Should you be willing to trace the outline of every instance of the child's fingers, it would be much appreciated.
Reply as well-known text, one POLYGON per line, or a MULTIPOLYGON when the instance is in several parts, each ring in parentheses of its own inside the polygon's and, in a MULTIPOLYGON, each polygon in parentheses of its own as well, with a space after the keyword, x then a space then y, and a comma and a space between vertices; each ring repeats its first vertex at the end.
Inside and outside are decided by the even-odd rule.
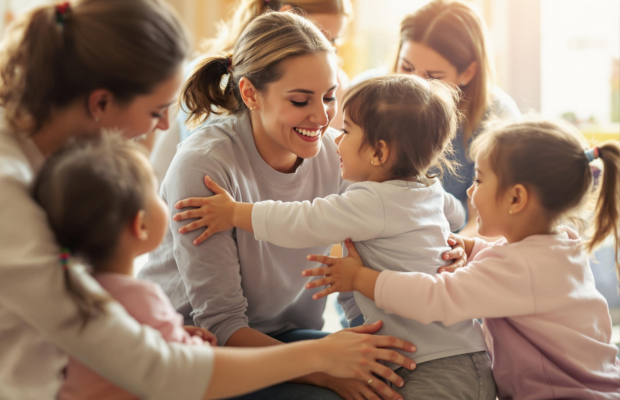
POLYGON ((327 265, 332 265, 336 260, 336 258, 330 256, 320 255, 307 255, 307 260, 321 263, 327 265))
POLYGON ((205 226, 207 226, 207 222, 203 219, 199 219, 199 220, 194 221, 191 223, 180 228, 178 232, 182 234, 183 234, 196 230, 205 226))
POLYGON ((306 289, 310 289, 322 286, 324 286, 332 284, 334 280, 331 276, 328 276, 311 282, 309 282, 305 285, 306 289))
POLYGON ((465 255, 465 252, 463 248, 459 247, 444 253, 442 257, 445 260, 457 259, 465 255))
POLYGON ((312 296, 313 300, 317 300, 327 296, 332 293, 336 292, 336 290, 331 286, 317 293, 312 296))
POLYGON ((181 200, 174 204, 176 209, 180 209, 190 207, 200 207, 205 204, 205 201, 209 198, 203 198, 197 197, 199 198, 190 198, 181 200))
POLYGON ((302 276, 321 276, 328 275, 331 270, 327 267, 320 267, 318 268, 310 269, 302 271, 302 276))
POLYGON ((173 216, 173 220, 175 221, 179 221, 189 219, 193 219, 202 217, 203 215, 202 211, 199 209, 193 209, 191 210, 190 210, 178 213, 173 216))
POLYGON ((228 193, 216 183, 208 176, 205 176, 204 180, 207 187, 209 189, 214 193, 217 194, 228 193))
POLYGON ((459 261, 454 263, 449 266, 439 268, 438 271, 440 273, 445 272, 449 272, 451 273, 460 268, 464 266, 464 262, 463 261, 459 261))
POLYGON ((213 230, 209 229, 207 229, 193 241, 193 245, 198 245, 202 243, 215 233, 218 233, 213 230))
POLYGON ((352 240, 350 239, 346 239, 345 241, 345 245, 347 249, 348 253, 348 256, 351 257, 361 260, 361 258, 352 240))

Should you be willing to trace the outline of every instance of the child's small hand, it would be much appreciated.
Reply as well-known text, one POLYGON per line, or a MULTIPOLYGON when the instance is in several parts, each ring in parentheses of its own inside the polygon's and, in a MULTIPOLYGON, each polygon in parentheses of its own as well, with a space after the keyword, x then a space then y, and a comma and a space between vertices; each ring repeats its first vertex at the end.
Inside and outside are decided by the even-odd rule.
POLYGON ((193 326, 184 326, 185 331, 192 336, 197 336, 199 337, 213 346, 217 346, 217 339, 215 335, 205 328, 193 326))
POLYGON ((321 286, 329 286, 320 292, 313 295, 313 299, 316 300, 335 292, 349 292, 355 290, 353 287, 355 276, 364 266, 360 257, 354 245, 349 238, 345 242, 349 253, 348 257, 341 258, 319 255, 310 255, 306 258, 310 261, 315 261, 326 265, 328 267, 321 267, 302 271, 302 276, 324 276, 323 278, 310 282, 306 285, 306 289, 309 289, 321 286))
POLYGON ((448 238, 447 242, 453 249, 442 254, 443 260, 453 260, 453 263, 451 265, 439 268, 438 271, 439 273, 444 272, 453 272, 457 269, 462 267, 466 265, 467 259, 467 254, 465 250, 465 245, 464 241, 462 237, 451 233, 448 238))
POLYGON ((182 209, 188 207, 197 207, 194 209, 178 213, 173 216, 173 221, 180 221, 188 219, 198 219, 184 226, 179 229, 179 233, 184 234, 206 226, 207 228, 199 237, 194 240, 193 244, 197 245, 203 242, 211 236, 216 233, 228 230, 234 227, 232 223, 236 202, 229 193, 218 185, 208 176, 205 177, 205 184, 215 195, 205 198, 190 198, 181 200, 175 204, 175 209, 182 209))

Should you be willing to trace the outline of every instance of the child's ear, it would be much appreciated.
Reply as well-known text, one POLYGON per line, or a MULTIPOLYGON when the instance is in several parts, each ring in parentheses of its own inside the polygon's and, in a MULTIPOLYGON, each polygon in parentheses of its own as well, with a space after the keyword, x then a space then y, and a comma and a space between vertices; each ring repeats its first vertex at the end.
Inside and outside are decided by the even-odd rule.
POLYGON ((145 210, 140 210, 133 219, 132 224, 132 232, 138 240, 144 241, 148 239, 148 232, 146 227, 145 218, 145 210))
POLYGON ((521 184, 517 184, 509 190, 509 206, 508 210, 509 214, 516 214, 522 211, 526 207, 530 197, 529 191, 525 186, 521 184))
POLYGON ((384 140, 380 140, 375 147, 375 151, 373 157, 374 165, 382 165, 388 162, 390 152, 389 148, 384 140))

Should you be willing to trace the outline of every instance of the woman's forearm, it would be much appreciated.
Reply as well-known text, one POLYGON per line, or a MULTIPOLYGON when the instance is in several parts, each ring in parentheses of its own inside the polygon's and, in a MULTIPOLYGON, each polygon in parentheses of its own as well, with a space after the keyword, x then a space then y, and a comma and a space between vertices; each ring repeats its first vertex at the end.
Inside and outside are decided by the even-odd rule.
POLYGON ((262 348, 245 349, 238 349, 227 347, 214 349, 214 367, 212 377, 204 399, 217 399, 240 395, 279 383, 291 380, 321 370, 321 359, 313 349, 311 342, 305 341, 282 346, 270 346, 262 348))
MULTIPOLYGON (((230 336, 225 345, 228 347, 264 347, 285 344, 263 333, 249 327, 245 327, 238 330, 230 336)), ((310 384, 318 386, 325 386, 327 375, 319 373, 315 373, 294 379, 293 382, 299 383, 310 384)))

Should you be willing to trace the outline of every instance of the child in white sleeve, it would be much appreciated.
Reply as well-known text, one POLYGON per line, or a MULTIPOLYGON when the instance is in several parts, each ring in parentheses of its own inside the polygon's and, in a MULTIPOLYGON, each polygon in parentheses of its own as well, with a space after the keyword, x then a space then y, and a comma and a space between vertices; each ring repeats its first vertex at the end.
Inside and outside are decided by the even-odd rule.
MULTIPOLYGON (((617 255, 620 220, 620 143, 611 141, 585 152, 579 132, 569 126, 547 121, 532 121, 511 124, 491 130, 474 141, 476 179, 468 194, 478 212, 478 233, 484 236, 504 236, 495 243, 465 238, 461 241, 470 259, 468 266, 450 274, 431 275, 390 271, 378 272, 373 264, 363 269, 359 256, 338 259, 315 256, 310 257, 329 266, 304 272, 311 276, 326 276, 315 282, 330 285, 329 292, 358 291, 385 311, 426 323, 437 321, 452 325, 471 318, 483 318, 487 343, 492 354, 494 375, 500 399, 620 399, 620 362, 617 357, 618 349, 611 341, 612 329, 608 306, 603 296, 596 290, 587 254, 611 235, 617 255), (593 177, 590 164, 596 157, 602 160, 603 173, 593 218, 593 231, 585 244, 575 230, 559 224, 566 217, 574 215, 591 196, 593 177)), ((350 254, 356 254, 353 245, 349 242, 350 254)))
MULTIPOLYGON (((447 240, 451 230, 461 226, 466 215, 460 202, 445 192, 439 180, 427 172, 436 169, 454 168, 449 160, 450 144, 457 130, 459 115, 456 104, 457 91, 438 81, 427 81, 415 76, 389 76, 371 79, 356 86, 347 93, 344 100, 344 129, 336 141, 341 159, 342 178, 354 182, 343 195, 334 195, 309 201, 287 203, 268 201, 252 204, 238 203, 214 182, 207 179, 207 186, 217 195, 205 199, 183 200, 177 204, 177 208, 200 205, 201 209, 186 211, 176 215, 175 220, 203 217, 181 229, 181 233, 207 225, 204 236, 235 227, 254 232, 256 238, 289 248, 303 248, 340 242, 347 238, 354 240, 366 265, 379 271, 419 272, 432 275, 450 262, 442 260, 442 254, 449 250, 447 240)), ((416 343, 417 352, 404 354, 418 363, 415 371, 392 367, 406 381, 403 388, 393 388, 406 398, 463 399, 495 399, 495 389, 480 323, 470 319, 448 327, 440 323, 424 324, 386 312, 365 297, 355 292, 355 300, 367 323, 383 320, 381 332, 416 343)))

